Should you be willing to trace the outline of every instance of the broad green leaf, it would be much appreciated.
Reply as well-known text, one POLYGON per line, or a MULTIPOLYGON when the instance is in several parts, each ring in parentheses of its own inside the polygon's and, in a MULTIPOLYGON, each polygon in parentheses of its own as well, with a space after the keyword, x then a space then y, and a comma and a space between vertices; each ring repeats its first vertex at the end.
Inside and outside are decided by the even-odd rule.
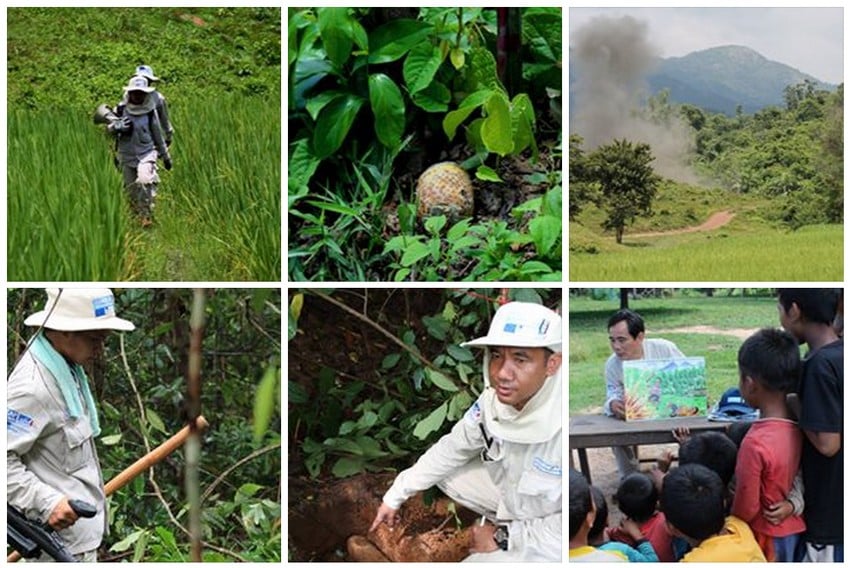
POLYGON ((447 113, 443 121, 443 129, 450 141, 455 135, 457 127, 477 108, 484 104, 494 92, 490 90, 481 90, 473 93, 468 96, 462 101, 457 110, 447 113))
POLYGON ((538 261, 528 261, 523 264, 520 271, 524 274, 532 274, 551 273, 553 268, 542 262, 538 261))
POLYGON ((460 391, 451 398, 449 402, 449 406, 447 414, 447 418, 452 421, 459 419, 471 405, 473 401, 472 398, 467 391, 460 391))
POLYGON ((317 118, 320 111, 326 106, 338 98, 345 96, 345 92, 337 90, 327 90, 329 91, 322 92, 310 97, 306 102, 306 109, 311 118, 315 121, 317 118))
POLYGON ((324 158, 334 153, 339 149, 348 133, 355 119, 357 114, 365 100, 350 93, 344 97, 338 98, 324 108, 320 113, 317 121, 313 139, 313 148, 318 158, 324 158))
POLYGON ((278 390, 280 375, 280 370, 274 366, 268 366, 258 386, 254 397, 253 418, 253 433, 255 443, 260 443, 267 430, 279 398, 278 390))
POLYGON ((490 97, 484 106, 487 115, 481 127, 481 137, 486 147, 491 151, 503 156, 511 153, 514 146, 511 136, 511 122, 509 105, 506 98, 498 92, 490 97))
POLYGON ((447 223, 447 219, 445 215, 438 215, 436 216, 429 217, 424 221, 424 226, 427 232, 433 235, 437 236, 442 229, 447 223))
POLYGON ((409 91, 412 94, 417 92, 427 87, 432 81, 442 62, 442 57, 439 47, 433 46, 430 42, 424 41, 411 49, 403 65, 403 75, 409 91))
POLYGON ((429 335, 430 335, 436 339, 441 341, 445 340, 447 335, 451 328, 450 323, 444 318, 439 315, 435 316, 423 316, 422 321, 429 335))
POLYGON ((532 160, 536 162, 537 156, 537 149, 534 137, 535 116, 532 104, 529 98, 526 94, 518 94, 511 103, 511 127, 513 135, 514 145, 514 153, 519 153, 529 146, 533 146, 533 155, 532 160))
POLYGON ((111 435, 100 438, 100 442, 104 445, 109 446, 118 444, 122 437, 122 433, 111 435))
POLYGON ((534 218, 529 224, 529 232, 534 242, 538 255, 542 257, 548 257, 552 255, 552 249, 558 241, 561 236, 562 230, 562 223, 560 217, 548 216, 541 215, 534 218))
POLYGON ((485 181, 499 182, 503 182, 503 181, 495 170, 485 165, 482 165, 477 168, 475 175, 477 179, 485 181))
POLYGON ((349 457, 342 457, 337 460, 332 469, 332 472, 335 477, 342 478, 351 476, 360 473, 364 470, 364 464, 362 459, 349 457))
POLYGON ((378 73, 370 75, 368 80, 371 108, 375 118, 375 131, 380 142, 385 146, 394 150, 400 146, 405 123, 405 107, 403 98, 400 90, 393 80, 386 75, 378 73))
POLYGON ((369 35, 369 56, 367 61, 371 64, 386 63, 399 59, 413 47, 426 40, 432 29, 431 25, 425 22, 411 19, 398 19, 387 23, 373 30, 369 35))
POLYGON ((409 244, 404 253, 400 262, 403 267, 409 267, 428 255, 430 251, 429 247, 424 243, 417 241, 409 244))
POLYGON ((123 552, 130 549, 132 545, 147 532, 147 529, 140 529, 131 533, 126 537, 113 545, 108 549, 112 552, 123 552))
POLYGON ((163 421, 155 411, 150 408, 146 408, 146 415, 147 421, 150 425, 154 429, 159 431, 164 434, 168 434, 163 421))
POLYGON ((474 356, 471 351, 467 348, 456 345, 448 345, 447 350, 448 354, 457 361, 466 362, 474 360, 474 356))
POLYGON ((353 421, 344 421, 340 426, 338 431, 338 435, 345 436, 349 434, 355 430, 357 424, 353 421))
POLYGON ((348 14, 348 8, 332 8, 326 7, 318 9, 318 23, 322 40, 322 44, 328 57, 339 70, 350 56, 352 48, 350 16, 348 14))
POLYGON ((320 160, 310 152, 309 143, 306 139, 302 139, 295 143, 292 153, 289 158, 289 171, 288 186, 291 191, 307 185, 318 167, 320 160))
POLYGON ((426 368, 425 373, 431 382, 440 389, 449 392, 457 392, 459 389, 450 379, 440 372, 430 368, 426 368))
POLYGON ((139 539, 135 542, 134 551, 132 559, 132 562, 137 563, 142 561, 147 550, 147 544, 150 537, 150 531, 145 530, 139 539))
POLYGON ((413 435, 420 440, 424 440, 427 436, 441 427, 446 418, 448 407, 448 402, 445 402, 438 407, 416 425, 413 431, 413 435))
POLYGON ((413 94, 411 98, 414 103, 421 108, 429 112, 444 112, 448 110, 448 104, 451 99, 451 93, 447 87, 439 81, 435 80, 425 88, 413 94))
POLYGON ((513 301, 517 301, 531 303, 542 304, 543 301, 540 295, 535 289, 529 288, 516 288, 512 290, 511 298, 513 301))
MULTIPOLYGON (((447 231, 446 236, 446 240, 450 242, 450 243, 455 241, 465 235, 469 229, 470 223, 470 219, 465 219, 456 223, 447 231)), ((451 304, 452 303, 447 303, 447 309, 451 304)))

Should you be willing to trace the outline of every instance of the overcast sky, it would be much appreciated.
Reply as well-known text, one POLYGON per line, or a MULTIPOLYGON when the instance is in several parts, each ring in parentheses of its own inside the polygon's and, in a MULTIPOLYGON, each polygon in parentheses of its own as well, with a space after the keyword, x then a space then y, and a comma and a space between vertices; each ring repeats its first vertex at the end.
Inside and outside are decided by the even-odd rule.
POLYGON ((752 48, 767 58, 793 67, 826 82, 837 84, 843 82, 843 8, 770 8, 569 8, 569 24, 570 34, 598 15, 614 16, 627 14, 648 23, 650 41, 656 45, 662 57, 681 56, 697 50, 724 45, 741 45, 752 48))

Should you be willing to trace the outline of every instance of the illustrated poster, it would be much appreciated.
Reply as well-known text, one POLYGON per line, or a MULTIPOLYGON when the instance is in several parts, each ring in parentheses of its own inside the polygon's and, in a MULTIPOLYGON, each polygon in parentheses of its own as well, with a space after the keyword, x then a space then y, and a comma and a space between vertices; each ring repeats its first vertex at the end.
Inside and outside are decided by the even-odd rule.
POLYGON ((705 368, 705 360, 702 356, 673 359, 623 361, 626 421, 630 421, 707 415, 707 388, 705 368))

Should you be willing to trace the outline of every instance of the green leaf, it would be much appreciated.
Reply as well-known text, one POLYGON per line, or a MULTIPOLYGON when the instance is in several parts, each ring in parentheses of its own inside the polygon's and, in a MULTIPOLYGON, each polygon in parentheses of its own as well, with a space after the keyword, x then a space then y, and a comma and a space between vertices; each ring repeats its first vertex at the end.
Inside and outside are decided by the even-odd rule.
POLYGON ((426 22, 410 19, 398 19, 387 23, 373 30, 369 36, 369 55, 368 60, 370 64, 386 63, 399 59, 413 47, 424 41, 432 31, 432 26, 426 22))
POLYGON ((122 433, 111 435, 100 438, 100 442, 104 445, 109 446, 118 444, 122 437, 122 433))
POLYGON ((446 225, 447 219, 445 215, 436 215, 438 216, 429 217, 425 220, 424 225, 427 232, 435 236, 439 235, 440 230, 446 225))
POLYGON ((500 93, 496 93, 488 99, 484 106, 487 115, 481 127, 481 137, 487 149, 502 156, 510 154, 515 146, 511 136, 511 122, 509 105, 506 98, 500 93))
POLYGON ((340 426, 338 431, 338 435, 345 436, 349 434, 355 430, 357 424, 352 421, 344 421, 340 426))
POLYGON ((444 84, 435 80, 425 88, 413 94, 411 98, 414 103, 421 108, 429 112, 444 112, 448 110, 448 104, 451 99, 451 92, 444 84))
POLYGON ((134 551, 132 559, 132 562, 137 563, 142 561, 147 550, 147 544, 150 537, 150 531, 145 530, 139 539, 135 542, 134 551))
POLYGON ((412 48, 404 62, 403 67, 403 75, 409 91, 412 94, 417 92, 427 87, 432 81, 442 62, 442 57, 439 47, 435 47, 429 42, 425 41, 412 48))
POLYGON ((419 440, 423 440, 428 437, 428 435, 440 428, 445 420, 448 408, 448 402, 445 402, 438 407, 416 425, 413 431, 413 435, 419 440))
POLYGON ((529 224, 529 232, 534 242, 538 255, 544 257, 548 257, 552 255, 553 249, 560 238, 562 233, 562 222, 560 217, 546 216, 537 216, 529 224))
POLYGON ((503 182, 503 181, 495 170, 485 165, 480 165, 477 169, 475 174, 476 178, 484 181, 499 182, 503 182))
POLYGON ((409 267, 425 257, 430 253, 429 247, 424 243, 418 241, 414 241, 408 245, 404 253, 400 262, 403 267, 409 267))
POLYGON ((542 262, 538 261, 528 261, 523 264, 520 270, 521 273, 526 274, 538 274, 551 273, 553 268, 542 262))
POLYGON ((337 460, 332 469, 332 473, 335 477, 342 478, 351 476, 360 473, 364 470, 364 463, 362 459, 350 457, 342 457, 337 460))
POLYGON ((324 158, 334 153, 339 149, 348 133, 355 119, 357 114, 365 100, 355 95, 349 94, 335 100, 330 104, 323 108, 319 115, 313 137, 313 148, 318 158, 324 158))
POLYGON ((443 374, 430 368, 426 368, 425 371, 426 375, 432 383, 440 389, 449 392, 457 392, 459 389, 450 379, 443 374))
POLYGON ((447 418, 452 421, 455 421, 462 416, 471 405, 472 403, 472 398, 467 391, 460 391, 451 398, 449 402, 449 406, 447 414, 447 418))
POLYGON ((258 386, 254 397, 253 418, 253 433, 255 443, 259 443, 262 439, 268 429, 269 424, 273 415, 279 396, 277 396, 280 377, 280 370, 275 366, 268 366, 258 386))
POLYGON ((350 55, 352 48, 350 16, 348 14, 348 8, 326 8, 318 8, 318 23, 324 49, 330 59, 338 69, 342 67, 350 55))
POLYGON ((447 335, 451 328, 450 323, 440 315, 434 316, 423 316, 422 322, 425 327, 428 334, 436 339, 441 341, 445 340, 447 335))
POLYGON ((310 152, 308 139, 301 139, 293 145, 293 149, 292 153, 289 157, 288 166, 289 170, 288 186, 291 192, 296 191, 300 188, 307 185, 314 174, 321 160, 310 152))
POLYGON ((323 108, 338 98, 345 96, 346 93, 338 90, 330 90, 315 95, 309 98, 306 103, 306 109, 311 118, 315 121, 323 108))
POLYGON ((165 426, 162 420, 155 411, 150 408, 146 408, 146 415, 147 421, 151 427, 160 432, 164 434, 168 434, 165 426))
POLYGON ((481 90, 473 93, 468 96, 462 101, 457 110, 449 112, 444 118, 443 123, 443 128, 449 140, 453 139, 455 135, 457 127, 474 111, 488 100, 493 93, 491 90, 481 90))
MULTIPOLYGON (((470 221, 469 219, 465 219, 456 223, 447 231, 446 235, 446 239, 451 243, 452 243, 466 234, 469 229, 470 221)), ((446 305, 451 307, 451 302, 446 305)))
POLYGON ((402 356, 398 353, 393 353, 384 357, 381 364, 381 368, 385 370, 392 369, 399 361, 402 356))
POLYGON ((457 345, 448 345, 447 350, 448 354, 457 361, 466 362, 474 360, 474 355, 468 348, 457 345))
POLYGON ((394 150, 400 146, 405 123, 405 106, 401 92, 397 85, 386 75, 378 73, 369 76, 368 82, 371 107, 375 118, 375 131, 380 142, 385 146, 394 150))
POLYGON ((130 549, 130 547, 146 533, 148 532, 147 529, 140 529, 131 533, 126 537, 120 541, 112 545, 109 549, 112 552, 123 552, 130 549))
POLYGON ((525 94, 519 94, 514 99, 511 104, 510 112, 511 116, 511 128, 514 144, 513 152, 518 154, 531 145, 533 149, 533 155, 532 160, 536 162, 537 156, 537 148, 533 133, 535 123, 535 119, 533 107, 529 97, 525 94))

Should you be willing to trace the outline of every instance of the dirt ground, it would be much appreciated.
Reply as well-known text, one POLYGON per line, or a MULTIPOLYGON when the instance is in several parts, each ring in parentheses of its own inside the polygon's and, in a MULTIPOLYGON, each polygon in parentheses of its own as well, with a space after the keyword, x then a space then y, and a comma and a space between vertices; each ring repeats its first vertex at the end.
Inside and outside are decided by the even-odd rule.
POLYGON ((647 237, 662 236, 714 230, 719 228, 729 223, 736 215, 730 211, 721 211, 712 214, 705 222, 700 225, 667 231, 662 231, 638 233, 629 235, 631 237, 647 237))

